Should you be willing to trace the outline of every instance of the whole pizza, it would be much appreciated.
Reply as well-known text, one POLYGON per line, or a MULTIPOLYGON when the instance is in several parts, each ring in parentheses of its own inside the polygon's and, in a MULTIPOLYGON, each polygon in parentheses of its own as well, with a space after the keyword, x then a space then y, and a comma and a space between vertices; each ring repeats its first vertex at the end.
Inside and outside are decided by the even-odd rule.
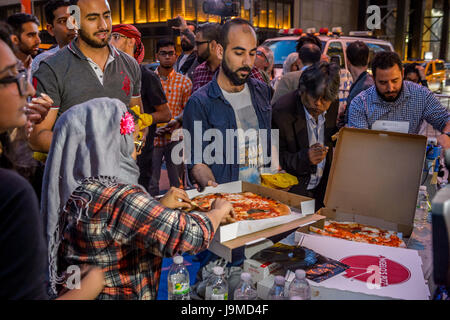
POLYGON ((239 193, 217 193, 198 196, 192 199, 191 203, 196 207, 202 211, 209 211, 214 200, 218 198, 223 198, 231 203, 233 207, 233 217, 229 221, 230 223, 238 221, 249 220, 256 220, 269 218, 273 218, 290 214, 291 212, 288 206, 278 201, 255 194, 251 192, 241 192, 239 193))
POLYGON ((327 220, 324 225, 324 229, 320 229, 312 226, 309 227, 310 231, 322 235, 334 237, 353 241, 395 247, 406 247, 405 244, 395 231, 388 231, 375 227, 353 222, 339 222, 327 220))

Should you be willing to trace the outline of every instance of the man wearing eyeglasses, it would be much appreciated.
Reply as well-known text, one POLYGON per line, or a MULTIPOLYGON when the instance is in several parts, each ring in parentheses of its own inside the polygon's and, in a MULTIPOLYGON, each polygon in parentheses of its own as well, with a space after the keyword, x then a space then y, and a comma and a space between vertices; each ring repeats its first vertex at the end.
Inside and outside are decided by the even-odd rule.
POLYGON ((159 195, 159 181, 163 156, 165 161, 169 178, 170 185, 179 188, 184 186, 184 164, 175 164, 171 157, 172 149, 180 142, 176 141, 171 141, 171 133, 176 129, 181 127, 184 107, 189 99, 192 89, 192 83, 189 78, 175 71, 173 67, 177 59, 174 42, 168 39, 162 39, 157 42, 156 49, 156 58, 159 60, 160 64, 156 71, 161 81, 168 103, 169 108, 173 118, 170 122, 163 126, 159 125, 156 131, 156 137, 154 141, 154 148, 152 158, 152 172, 150 182, 149 193, 153 196, 159 195))
POLYGON ((272 51, 269 47, 265 46, 259 46, 256 53, 255 63, 255 67, 259 70, 263 78, 265 83, 270 87, 271 87, 271 74, 274 62, 274 56, 272 51))
POLYGON ((30 139, 31 147, 36 151, 45 152, 49 151, 53 135, 52 128, 58 116, 73 106, 95 98, 106 97, 119 99, 126 105, 130 107, 138 105, 143 113, 141 94, 141 72, 138 64, 134 58, 119 51, 109 44, 112 26, 111 11, 107 0, 77 0, 76 3, 80 10, 80 26, 77 37, 67 46, 48 58, 41 62, 39 68, 34 75, 34 82, 38 93, 45 92, 53 99, 54 104, 47 117, 32 133, 30 139))

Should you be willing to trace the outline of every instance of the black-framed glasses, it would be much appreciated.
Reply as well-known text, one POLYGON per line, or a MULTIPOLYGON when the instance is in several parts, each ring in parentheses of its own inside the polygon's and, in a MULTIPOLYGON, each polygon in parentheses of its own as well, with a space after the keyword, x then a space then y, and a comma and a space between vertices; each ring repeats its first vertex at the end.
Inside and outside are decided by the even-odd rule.
POLYGON ((174 51, 165 52, 167 51, 161 51, 157 54, 161 56, 166 56, 171 57, 176 54, 175 53, 174 51))
POLYGON ((22 70, 15 76, 10 76, 0 79, 0 84, 5 84, 16 83, 18 88, 19 93, 21 96, 25 96, 28 89, 28 85, 30 85, 29 81, 28 80, 28 73, 26 70, 22 70))
POLYGON ((209 43, 212 41, 210 40, 207 40, 203 41, 195 41, 195 43, 197 47, 205 43, 209 43))

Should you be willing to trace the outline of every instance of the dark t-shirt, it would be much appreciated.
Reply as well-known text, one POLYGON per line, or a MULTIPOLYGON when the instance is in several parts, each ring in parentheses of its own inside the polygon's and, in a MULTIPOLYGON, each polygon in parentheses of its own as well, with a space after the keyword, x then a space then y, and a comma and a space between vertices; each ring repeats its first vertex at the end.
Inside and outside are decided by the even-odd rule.
POLYGON ((31 185, 23 178, 13 171, 0 168, 0 300, 33 299, 47 299, 45 276, 47 265, 47 251, 44 238, 42 218, 39 213, 37 198, 31 185))
MULTIPOLYGON (((141 89, 141 96, 143 104, 144 112, 150 114, 156 111, 155 106, 158 106, 167 103, 167 100, 163 89, 158 75, 153 71, 145 65, 141 65, 142 78, 141 89)), ((156 126, 154 123, 150 128, 147 138, 147 144, 153 144, 153 140, 155 136, 156 126)))

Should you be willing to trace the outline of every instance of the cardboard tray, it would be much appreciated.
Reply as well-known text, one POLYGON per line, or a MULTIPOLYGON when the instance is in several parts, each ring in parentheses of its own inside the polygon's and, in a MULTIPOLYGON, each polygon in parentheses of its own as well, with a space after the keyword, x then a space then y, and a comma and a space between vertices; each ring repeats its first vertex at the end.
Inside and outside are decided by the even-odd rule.
POLYGON ((427 140, 426 136, 390 132, 348 128, 342 128, 340 132, 328 181, 324 202, 326 207, 321 209, 318 214, 325 216, 329 219, 339 221, 352 221, 394 231, 402 232, 404 237, 409 237, 412 232, 417 198, 425 156, 427 140))

